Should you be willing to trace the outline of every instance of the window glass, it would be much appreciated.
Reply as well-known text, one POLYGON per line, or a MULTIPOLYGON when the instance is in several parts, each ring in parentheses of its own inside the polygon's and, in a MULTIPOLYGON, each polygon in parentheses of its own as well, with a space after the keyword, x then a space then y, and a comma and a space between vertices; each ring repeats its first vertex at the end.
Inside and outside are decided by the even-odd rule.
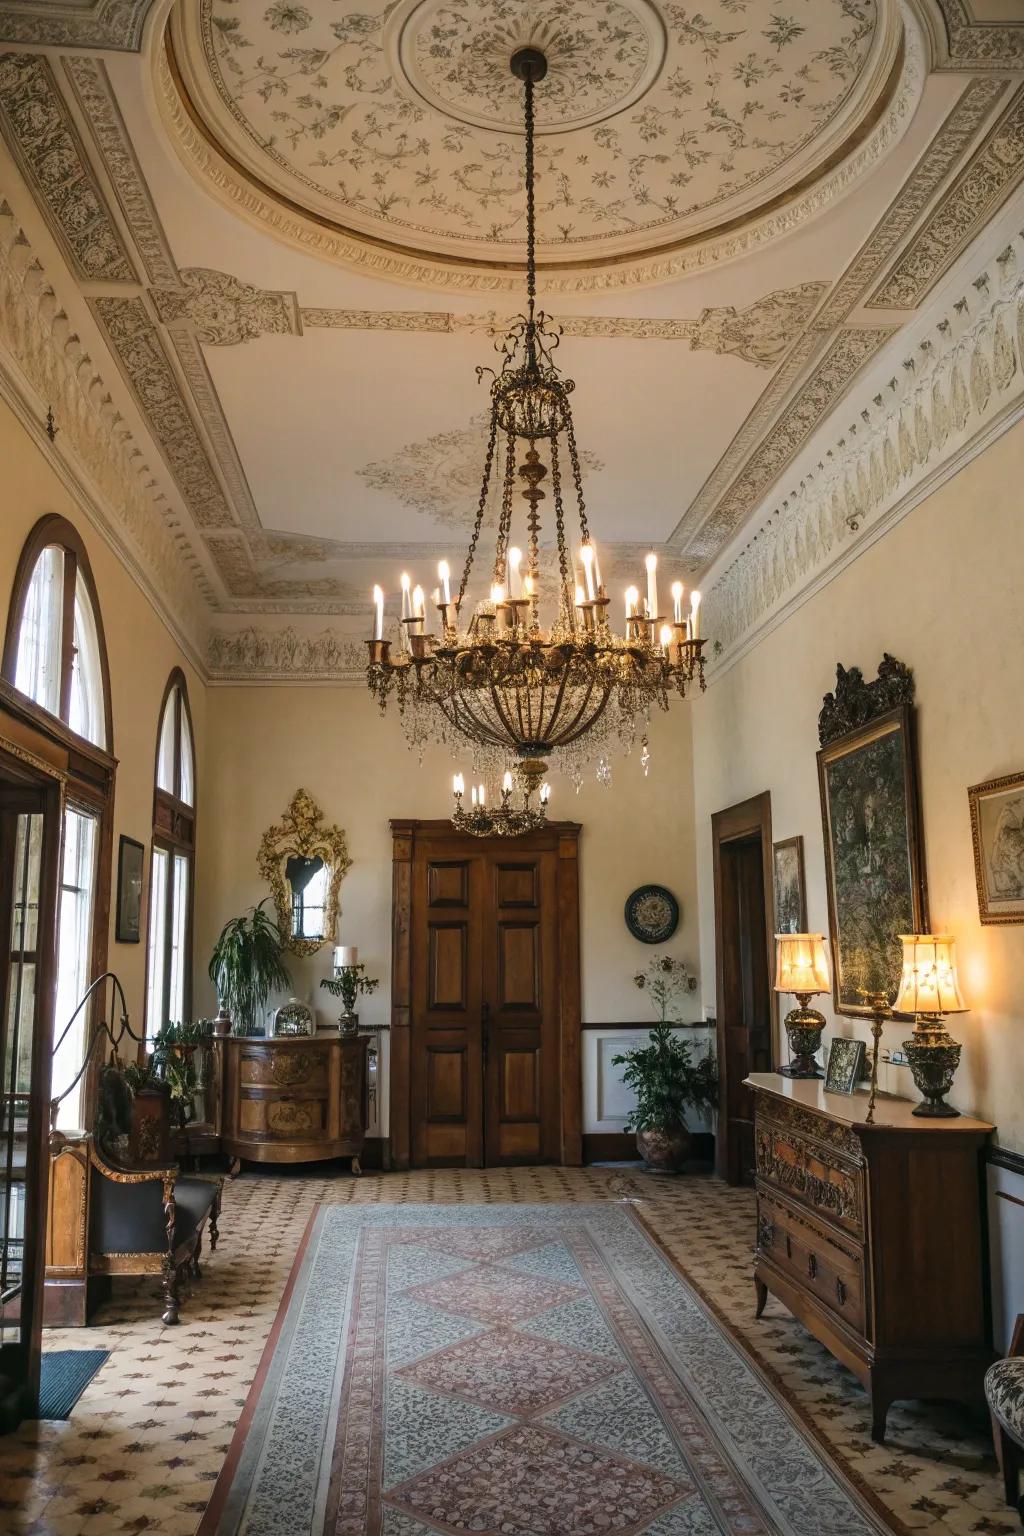
POLYGON ((74 611, 74 654, 71 682, 69 723, 72 729, 95 745, 106 747, 104 701, 99 640, 94 614, 87 587, 81 573, 77 572, 74 611))
POLYGON ((187 962, 187 952, 189 861, 187 855, 175 853, 173 861, 173 892, 171 920, 170 981, 168 1005, 168 1016, 171 1021, 179 1022, 185 1017, 185 970, 187 962))
POLYGON ((15 686, 49 712, 60 715, 61 643, 64 555, 60 546, 47 546, 37 560, 27 591, 18 641, 15 686))
POLYGON ((167 699, 160 731, 157 766, 157 787, 171 794, 176 794, 174 766, 175 724, 175 715, 177 696, 177 690, 172 690, 167 699))
POLYGON ((186 804, 190 806, 194 805, 194 766, 193 745, 187 710, 182 702, 180 713, 181 738, 180 743, 180 779, 179 798, 186 804))
POLYGON ((146 1030, 148 1035, 155 1035, 168 1020, 164 1017, 163 1000, 164 992, 168 870, 169 857, 165 849, 155 846, 152 853, 150 906, 146 1030))
MULTIPOLYGON (((96 861, 97 825, 95 817, 71 807, 66 811, 58 935, 58 957, 54 1040, 59 1041, 53 1057, 52 1097, 62 1094, 81 1068, 87 1043, 88 1009, 79 1014, 67 1034, 63 1033, 90 983, 94 878, 96 861)), ((82 1082, 59 1106, 57 1126, 61 1129, 82 1129, 82 1082)))

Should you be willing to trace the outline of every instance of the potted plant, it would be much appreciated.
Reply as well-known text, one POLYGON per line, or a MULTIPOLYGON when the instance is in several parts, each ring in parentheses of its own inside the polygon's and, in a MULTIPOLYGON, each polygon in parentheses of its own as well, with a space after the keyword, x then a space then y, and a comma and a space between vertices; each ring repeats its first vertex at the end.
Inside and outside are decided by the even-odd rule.
POLYGON ((651 1030, 648 1043, 613 1057, 613 1065, 624 1066, 623 1083, 636 1093, 636 1106, 627 1121, 627 1128, 636 1132, 637 1147, 649 1170, 657 1172, 677 1172, 689 1151, 690 1135, 685 1122, 685 1109, 706 1110, 718 1105, 718 1064, 710 1050, 694 1064, 694 1046, 673 1034, 673 1022, 668 1016, 684 990, 692 990, 685 964, 666 956, 654 961, 645 971, 634 976, 634 984, 650 994, 661 1015, 659 1021, 651 1030))
POLYGON ((265 899, 243 916, 230 920, 221 931, 210 960, 209 974, 216 987, 222 1010, 227 1009, 233 1017, 235 1034, 246 1035, 261 1034, 260 1019, 271 991, 290 989, 291 979, 283 958, 284 942, 277 925, 264 911, 265 899))
POLYGON ((358 1029, 358 1015, 355 1010, 358 996, 372 994, 379 986, 379 979, 367 977, 363 963, 357 963, 337 967, 335 975, 321 980, 320 985, 337 997, 342 997, 343 1011, 339 1018, 339 1026, 342 1034, 354 1034, 358 1029))

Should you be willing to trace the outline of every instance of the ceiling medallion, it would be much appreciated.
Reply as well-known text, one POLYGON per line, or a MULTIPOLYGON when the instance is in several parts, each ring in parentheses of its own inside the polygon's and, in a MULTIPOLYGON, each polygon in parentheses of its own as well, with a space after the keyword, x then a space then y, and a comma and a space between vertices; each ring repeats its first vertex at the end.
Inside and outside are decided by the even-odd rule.
POLYGON ((368 685, 384 710, 394 697, 412 745, 419 748, 431 737, 453 746, 469 739, 486 765, 515 761, 523 784, 540 783, 549 757, 578 780, 582 763, 613 736, 631 746, 638 719, 646 723, 652 708, 667 709, 672 691, 683 697, 689 684, 704 686, 703 640, 699 635, 699 594, 695 592, 684 616, 682 582, 674 583, 671 623, 659 611, 656 555, 648 554, 646 598, 634 587, 626 592, 624 636, 614 633, 608 619, 609 601, 589 531, 570 401, 575 381, 563 376, 553 359, 562 332, 536 307, 534 87, 548 72, 543 52, 529 46, 512 54, 511 70, 524 84, 527 306, 498 347, 502 360, 499 369, 478 368, 478 377, 491 373, 489 433, 477 514, 457 596, 452 598, 449 565, 441 561, 436 599, 440 633, 428 633, 424 592, 405 574, 398 654, 384 634, 384 599, 381 587, 374 588, 374 634, 369 644, 368 685), (489 597, 468 608, 467 594, 496 466, 501 495, 489 597), (541 555, 541 507, 548 478, 555 514, 555 548, 541 555), (575 498, 583 579, 579 581, 565 528, 566 496, 575 498), (526 502, 524 555, 511 541, 517 491, 526 502), (564 441, 573 489, 563 488, 560 444, 564 441), (542 601, 552 614, 549 625, 541 626, 542 601), (527 445, 522 463, 516 462, 519 443, 527 445))

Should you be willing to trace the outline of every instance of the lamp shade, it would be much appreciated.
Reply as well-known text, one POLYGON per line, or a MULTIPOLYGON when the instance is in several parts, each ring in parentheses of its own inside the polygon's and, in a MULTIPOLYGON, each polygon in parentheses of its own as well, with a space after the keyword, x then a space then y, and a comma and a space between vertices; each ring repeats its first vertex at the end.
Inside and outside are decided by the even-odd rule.
POLYGON ((333 965, 339 969, 356 965, 358 961, 358 950, 356 946, 349 946, 337 945, 334 949, 333 965))
POLYGON ((824 936, 820 934, 776 934, 776 972, 774 989, 778 992, 806 995, 828 992, 831 988, 824 936))
POLYGON ((910 1014, 943 1014, 968 1011, 959 987, 954 936, 941 935, 900 935, 903 951, 903 964, 899 992, 893 1007, 895 1012, 910 1014))

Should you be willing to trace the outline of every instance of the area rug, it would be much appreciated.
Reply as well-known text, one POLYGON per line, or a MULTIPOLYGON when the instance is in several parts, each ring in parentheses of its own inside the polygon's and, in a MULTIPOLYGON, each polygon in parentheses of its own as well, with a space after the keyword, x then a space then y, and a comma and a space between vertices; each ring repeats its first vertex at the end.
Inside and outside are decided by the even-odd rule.
POLYGON ((41 1357, 38 1419, 63 1420, 69 1418, 74 1407, 86 1387, 109 1356, 109 1351, 105 1349, 59 1350, 44 1351, 41 1357))
POLYGON ((565 1205, 321 1206, 309 1222, 260 1366, 198 1536, 426 1536, 464 1532, 527 1536, 862 1536, 887 1529, 833 1465, 646 1232, 625 1202, 565 1205))

